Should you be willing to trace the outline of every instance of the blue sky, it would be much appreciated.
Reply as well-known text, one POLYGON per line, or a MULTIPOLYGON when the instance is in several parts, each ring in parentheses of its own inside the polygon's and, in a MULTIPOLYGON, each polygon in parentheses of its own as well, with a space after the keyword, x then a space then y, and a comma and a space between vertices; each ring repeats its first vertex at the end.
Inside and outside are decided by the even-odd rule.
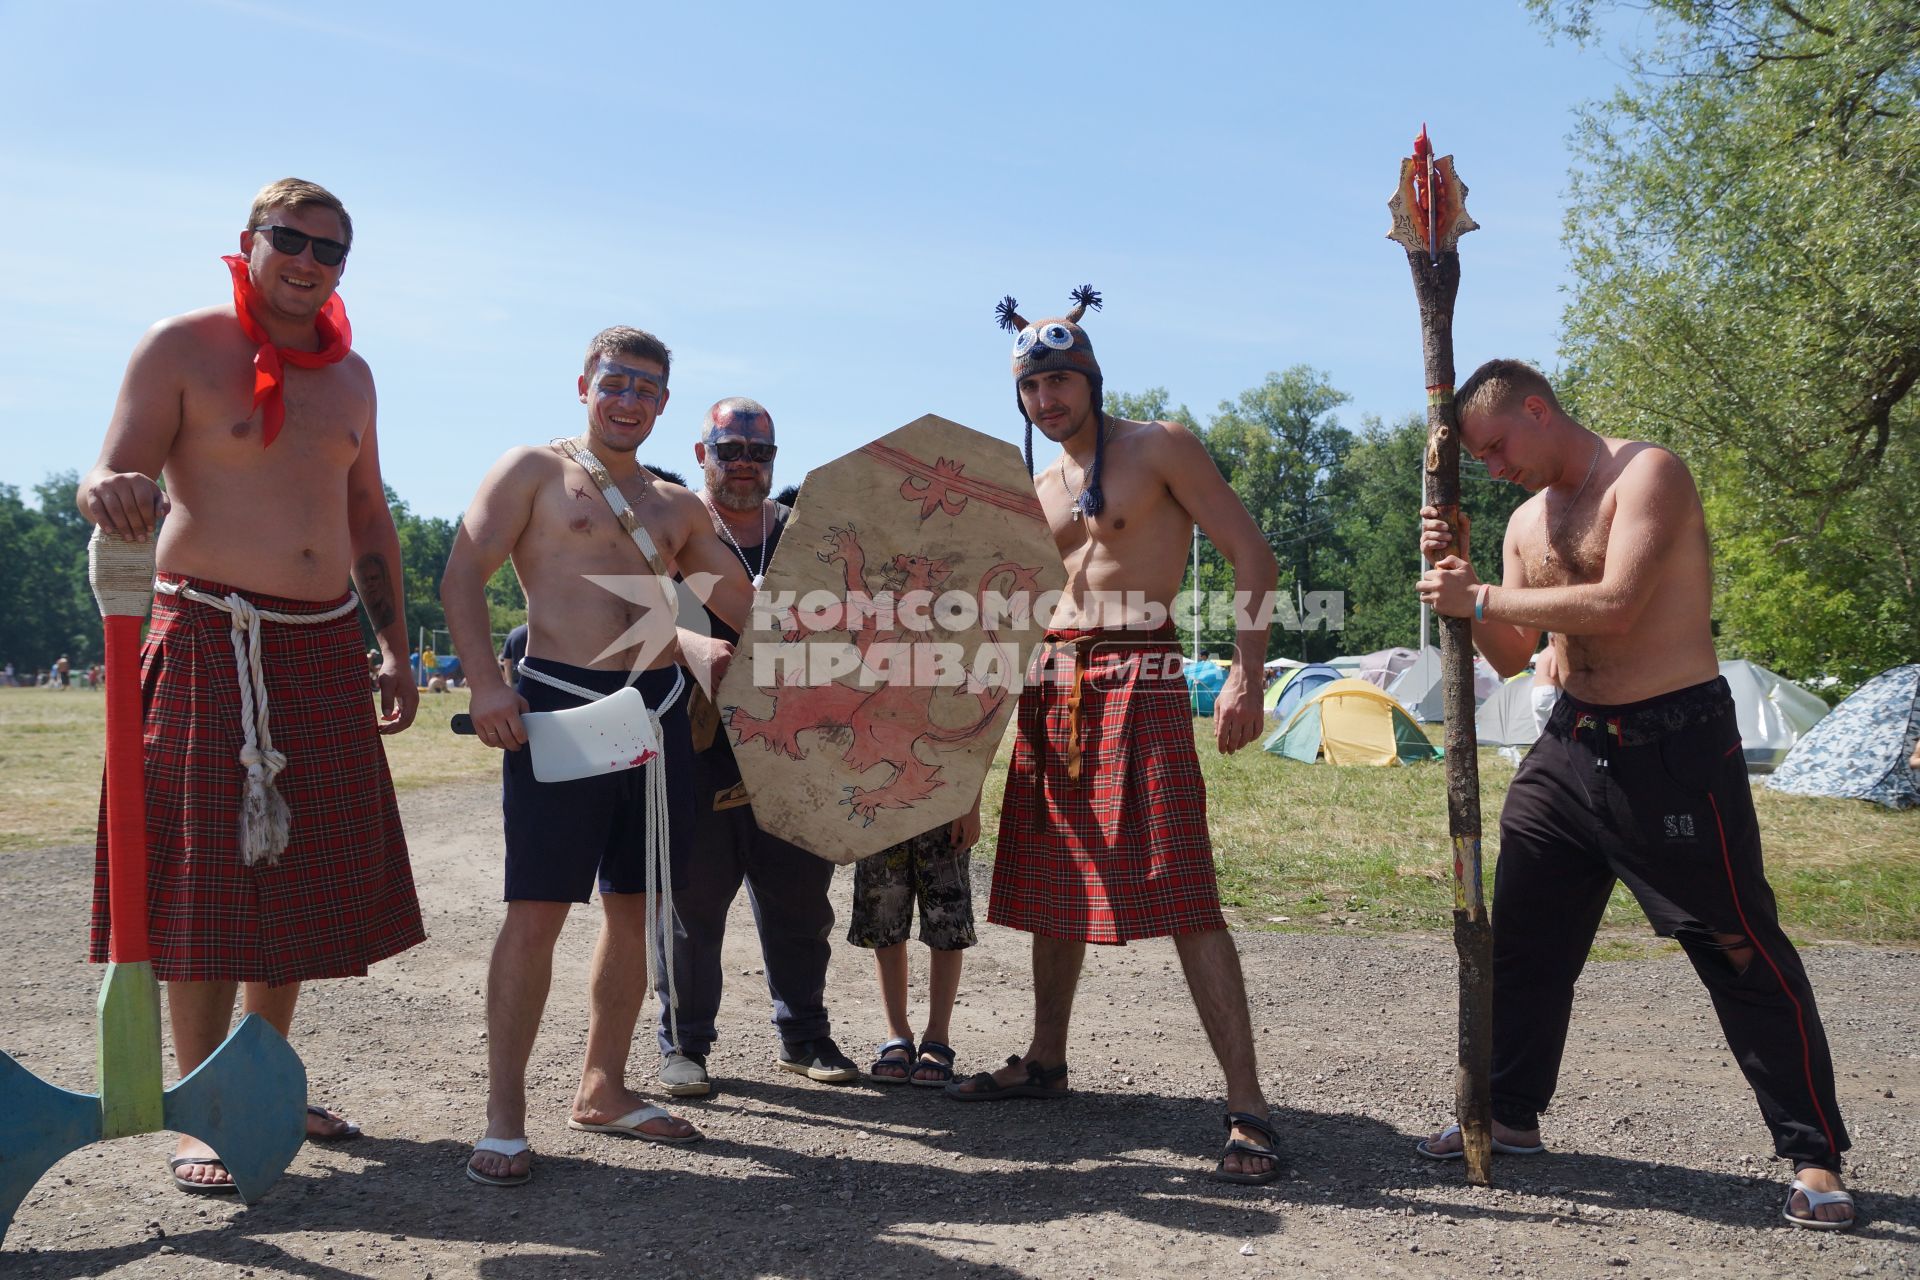
POLYGON ((1573 105, 1609 92, 1619 68, 1604 52, 1550 42, 1517 3, 1140 5, 286 5, 254 1, 0 3, 0 333, 0 482, 24 486, 93 461, 129 349, 158 317, 219 301, 251 193, 269 179, 296 174, 333 188, 354 215, 357 239, 341 291, 377 381, 386 479, 418 512, 453 517, 502 450, 579 429, 574 383, 587 338, 615 322, 652 328, 676 351, 672 400, 642 458, 687 471, 701 411, 721 395, 750 394, 770 406, 780 433, 778 484, 928 411, 1016 441, 1020 429, 993 303, 1012 292, 1029 317, 1059 313, 1072 286, 1092 281, 1107 302, 1087 323, 1111 389, 1163 386, 1201 415, 1278 368, 1309 363, 1354 397, 1341 420, 1418 411, 1424 402, 1415 306, 1403 252, 1383 238, 1397 163, 1424 119, 1471 189, 1456 337, 1462 372, 1494 353, 1553 359, 1566 278, 1560 238, 1573 105))

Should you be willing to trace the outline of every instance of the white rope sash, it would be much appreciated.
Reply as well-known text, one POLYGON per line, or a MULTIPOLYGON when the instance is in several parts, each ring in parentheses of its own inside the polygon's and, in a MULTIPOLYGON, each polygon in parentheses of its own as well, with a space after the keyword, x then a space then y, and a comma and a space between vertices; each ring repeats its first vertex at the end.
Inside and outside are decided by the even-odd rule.
POLYGON ((235 656, 243 736, 238 759, 247 776, 239 816, 239 842, 244 865, 276 864, 290 839, 290 813, 274 782, 289 762, 286 756, 273 748, 263 660, 264 640, 261 623, 272 622, 297 626, 319 625, 346 617, 359 607, 359 597, 351 593, 342 605, 320 613, 296 614, 260 608, 236 592, 220 598, 172 580, 156 579, 154 590, 187 599, 227 613, 231 620, 230 636, 235 656))
MULTIPOLYGON (((640 768, 644 775, 645 833, 644 908, 648 932, 648 948, 654 958, 655 972, 665 974, 667 986, 667 1011, 672 1049, 681 1052, 677 1023, 677 991, 672 949, 663 938, 662 925, 671 930, 675 918, 671 880, 669 803, 662 717, 679 699, 687 684, 684 670, 674 666, 674 684, 658 706, 647 710, 661 753, 640 768)), ((522 663, 519 675, 590 702, 599 701, 606 696, 522 663)))

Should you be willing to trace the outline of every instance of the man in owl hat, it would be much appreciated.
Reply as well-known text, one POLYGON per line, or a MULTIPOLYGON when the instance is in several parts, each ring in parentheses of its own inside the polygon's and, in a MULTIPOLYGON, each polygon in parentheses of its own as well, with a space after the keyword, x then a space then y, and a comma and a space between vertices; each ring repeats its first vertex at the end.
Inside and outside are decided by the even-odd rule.
POLYGON ((1257 1075, 1250 1018, 1237 951, 1221 914, 1188 699, 1170 615, 1196 522, 1233 565, 1238 603, 1237 663, 1216 704, 1215 743, 1225 753, 1252 743, 1262 722, 1259 683, 1278 565, 1262 534, 1195 435, 1177 424, 1116 419, 1102 411, 1102 375, 1081 319, 1101 298, 1083 285, 1065 316, 1028 324, 1009 297, 997 309, 1001 325, 1016 334, 1012 362, 1030 466, 1033 428, 1063 447, 1058 461, 1037 476, 1036 490, 1068 569, 1069 586, 1019 701, 1017 738, 1005 790, 989 912, 991 922, 1033 933, 1035 1016, 1033 1041, 1002 1070, 949 1085, 949 1096, 965 1102, 1066 1095, 1068 1022, 1086 946, 1172 935, 1202 1022, 1226 1075, 1228 1143, 1214 1174, 1231 1182, 1266 1183, 1279 1175, 1275 1135, 1257 1075))

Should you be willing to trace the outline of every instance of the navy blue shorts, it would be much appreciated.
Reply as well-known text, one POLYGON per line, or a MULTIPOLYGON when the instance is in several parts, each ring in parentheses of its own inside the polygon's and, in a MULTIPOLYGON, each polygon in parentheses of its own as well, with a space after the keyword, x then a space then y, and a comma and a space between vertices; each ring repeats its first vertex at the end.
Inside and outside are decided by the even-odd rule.
MULTIPOLYGON (((503 805, 506 851, 505 899, 587 903, 596 883, 603 893, 645 893, 645 767, 564 782, 542 783, 533 776, 530 750, 503 752, 503 805)), ((673 888, 683 887, 695 823, 692 746, 685 689, 662 717, 662 761, 666 769, 669 816, 669 867, 673 888)), ((603 695, 615 692, 630 680, 628 671, 581 668, 530 656, 521 663, 603 695)), ((579 697, 523 676, 515 686, 532 711, 554 711, 582 705, 579 697)), ((644 672, 633 682, 650 706, 656 707, 674 686, 675 668, 644 672)))

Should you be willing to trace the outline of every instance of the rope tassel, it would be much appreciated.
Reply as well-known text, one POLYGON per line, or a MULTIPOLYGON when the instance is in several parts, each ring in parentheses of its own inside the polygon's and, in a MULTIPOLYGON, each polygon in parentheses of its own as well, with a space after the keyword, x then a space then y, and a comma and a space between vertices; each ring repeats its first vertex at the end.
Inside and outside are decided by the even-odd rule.
POLYGON ((347 616, 359 607, 358 597, 352 595, 336 609, 312 614, 294 614, 261 609, 236 592, 221 598, 164 579, 153 584, 159 592, 177 595, 225 612, 231 619, 230 637, 235 657, 243 740, 237 760, 246 773, 238 819, 238 842, 244 866, 275 865, 291 840, 290 810, 276 787, 277 776, 288 766, 288 757, 273 748, 263 656, 264 642, 261 623, 269 621, 290 625, 318 625, 347 616))

